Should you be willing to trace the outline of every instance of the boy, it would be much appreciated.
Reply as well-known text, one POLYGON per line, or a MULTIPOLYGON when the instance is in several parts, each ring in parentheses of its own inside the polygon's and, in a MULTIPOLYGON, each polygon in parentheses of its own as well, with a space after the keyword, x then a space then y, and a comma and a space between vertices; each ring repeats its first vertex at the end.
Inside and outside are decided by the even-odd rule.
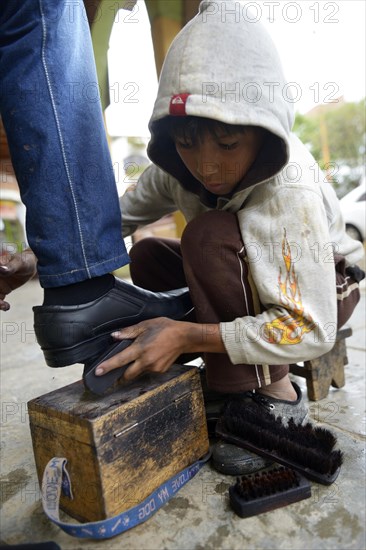
POLYGON ((305 422, 306 412, 299 387, 289 381, 289 364, 321 356, 333 347, 337 330, 350 316, 359 299, 358 282, 364 275, 355 264, 363 257, 362 245, 347 236, 333 189, 327 181, 314 182, 314 158, 291 132, 293 120, 292 106, 283 90, 286 84, 274 45, 262 26, 246 20, 235 8, 235 2, 206 0, 201 3, 199 13, 176 37, 167 55, 161 75, 157 99, 150 122, 151 138, 147 152, 153 163, 143 174, 135 188, 129 189, 121 199, 124 237, 137 229, 179 209, 188 222, 181 240, 150 238, 139 241, 131 250, 131 275, 135 284, 153 291, 167 290, 188 285, 195 310, 194 322, 173 321, 165 318, 149 320, 112 334, 117 339, 135 338, 132 345, 99 366, 96 375, 130 363, 124 377, 130 379, 145 371, 165 372, 182 353, 204 353, 208 387, 217 392, 235 394, 251 391, 259 406, 264 406, 287 421, 292 416, 297 423, 305 422))
MULTIPOLYGON (((188 222, 181 240, 149 238, 138 242, 131 250, 131 276, 136 285, 157 292, 188 286, 195 309, 191 321, 174 321, 165 317, 147 320, 112 334, 118 340, 135 339, 130 346, 96 368, 97 376, 130 363, 123 377, 128 380, 146 371, 164 372, 184 353, 204 354, 208 387, 221 394, 235 394, 271 411, 286 423, 291 416, 298 423, 304 422, 307 415, 299 387, 291 382, 288 375, 290 363, 307 360, 324 354, 334 345, 337 328, 347 321, 359 299, 358 281, 364 275, 355 264, 362 258, 362 245, 347 236, 333 189, 325 179, 320 183, 314 182, 314 158, 291 132, 293 117, 291 105, 283 91, 286 84, 274 45, 260 24, 251 22, 236 10, 236 2, 204 0, 201 4, 199 13, 174 40, 166 58, 160 79, 158 95, 150 123, 151 136, 148 153, 153 163, 143 174, 135 188, 129 189, 121 199, 124 236, 131 235, 137 229, 179 209, 188 222)), ((244 452, 224 445, 226 473, 243 474, 244 452)))

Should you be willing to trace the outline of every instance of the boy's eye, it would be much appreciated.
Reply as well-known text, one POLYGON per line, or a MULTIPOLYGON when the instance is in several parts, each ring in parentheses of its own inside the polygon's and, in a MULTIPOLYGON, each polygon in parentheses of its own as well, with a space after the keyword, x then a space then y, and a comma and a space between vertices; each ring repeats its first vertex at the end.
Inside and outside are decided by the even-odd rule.
POLYGON ((219 147, 223 149, 228 151, 231 150, 235 149, 238 144, 238 142, 234 142, 232 143, 228 143, 230 144, 224 143, 219 143, 219 147))
POLYGON ((193 145, 192 142, 186 141, 176 140, 176 146, 182 149, 188 149, 192 148, 193 145))

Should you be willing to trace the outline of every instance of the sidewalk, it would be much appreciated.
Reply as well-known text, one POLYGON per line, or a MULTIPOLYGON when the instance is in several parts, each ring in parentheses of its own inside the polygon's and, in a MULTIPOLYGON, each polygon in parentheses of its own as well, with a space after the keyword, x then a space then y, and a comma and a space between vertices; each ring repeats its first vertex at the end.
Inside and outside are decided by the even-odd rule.
MULTIPOLYGON (((11 310, 5 313, 1 312, 1 426, 2 432, 1 455, 1 532, 2 544, 15 544, 53 540, 64 550, 87 549, 119 550, 124 549, 167 550, 315 549, 361 550, 365 548, 365 397, 365 315, 366 291, 363 283, 362 299, 349 324, 353 329, 353 335, 347 342, 349 363, 346 368, 346 386, 339 390, 332 389, 325 400, 308 403, 313 421, 332 430, 338 438, 338 447, 344 452, 344 463, 338 478, 332 486, 312 484, 312 498, 249 519, 241 519, 231 511, 228 500, 228 488, 236 479, 216 473, 208 464, 162 508, 146 522, 116 538, 99 542, 73 538, 51 523, 43 513, 34 462, 26 405, 29 400, 81 379, 82 365, 53 370, 46 366, 41 352, 35 341, 32 327, 33 321, 31 306, 40 303, 42 292, 37 281, 33 281, 10 296, 11 310)), ((305 379, 296 379, 306 395, 305 379)))

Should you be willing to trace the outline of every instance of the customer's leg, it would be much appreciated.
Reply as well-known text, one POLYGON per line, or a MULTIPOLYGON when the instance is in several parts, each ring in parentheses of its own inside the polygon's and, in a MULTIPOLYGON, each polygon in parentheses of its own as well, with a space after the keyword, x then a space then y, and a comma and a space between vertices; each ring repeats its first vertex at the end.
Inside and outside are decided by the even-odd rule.
POLYGON ((82 0, 9 0, 0 4, 0 107, 22 199, 27 208, 27 235, 29 243, 37 258, 40 281, 45 290, 44 304, 34 308, 34 325, 36 336, 49 366, 56 367, 77 363, 88 363, 104 353, 113 344, 110 334, 113 330, 153 317, 162 316, 180 319, 192 308, 187 289, 158 296, 116 279, 108 273, 130 261, 122 237, 121 217, 118 198, 102 115, 90 33, 82 0))
POLYGON ((0 107, 13 162, 23 201, 27 208, 27 235, 29 243, 38 258, 38 268, 41 285, 45 287, 58 287, 105 274, 125 264, 129 261, 121 234, 121 219, 116 188, 101 109, 89 28, 82 0, 71 3, 65 0, 8 0, 0 5, 0 107))

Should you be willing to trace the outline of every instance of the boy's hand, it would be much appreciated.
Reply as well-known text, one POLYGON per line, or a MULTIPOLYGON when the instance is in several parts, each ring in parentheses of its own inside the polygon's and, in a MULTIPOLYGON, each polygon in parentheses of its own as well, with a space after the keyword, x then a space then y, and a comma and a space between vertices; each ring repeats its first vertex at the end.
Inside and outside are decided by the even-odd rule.
POLYGON ((124 380, 131 380, 145 372, 166 372, 178 357, 183 353, 208 352, 227 353, 221 337, 219 324, 204 324, 176 321, 161 317, 141 322, 112 334, 116 340, 133 339, 134 341, 131 345, 110 359, 100 364, 96 371, 96 375, 102 375, 109 371, 131 363, 124 373, 124 380))
POLYGON ((121 330, 112 334, 115 340, 134 339, 134 342, 127 348, 110 359, 102 363, 96 371, 97 375, 102 374, 119 367, 132 363, 130 367, 125 371, 124 380, 130 380, 145 372, 166 372, 174 362, 177 357, 183 352, 185 328, 184 325, 191 324, 171 320, 171 319, 161 317, 142 322, 130 327, 121 330))
POLYGON ((11 292, 24 284, 33 277, 36 273, 37 262, 36 258, 31 250, 26 250, 21 253, 11 254, 4 254, 0 256, 0 310, 6 311, 10 309, 10 304, 3 299, 11 292))

